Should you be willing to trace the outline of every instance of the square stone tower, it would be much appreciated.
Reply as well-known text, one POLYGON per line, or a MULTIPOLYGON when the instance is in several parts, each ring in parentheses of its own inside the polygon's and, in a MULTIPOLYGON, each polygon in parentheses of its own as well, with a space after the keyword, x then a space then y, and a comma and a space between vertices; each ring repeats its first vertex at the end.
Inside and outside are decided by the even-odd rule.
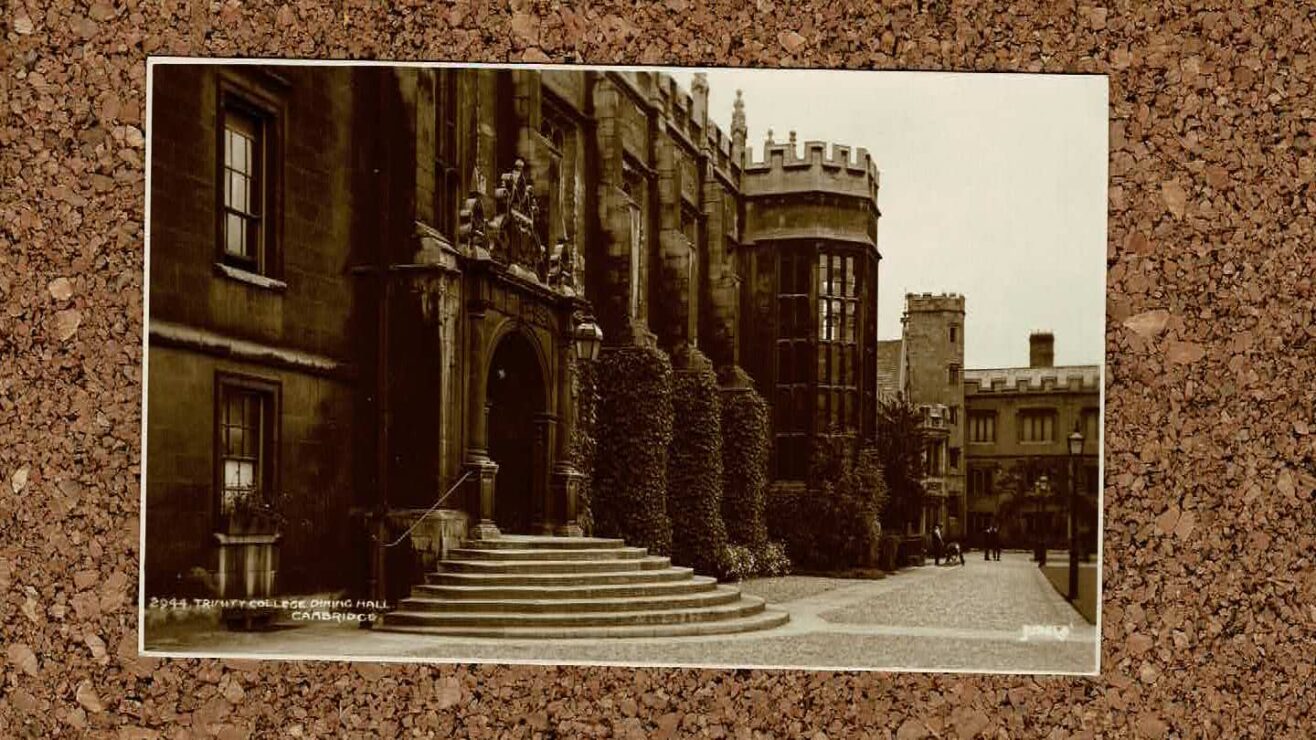
POLYGON ((926 482, 929 495, 926 527, 939 522, 952 537, 961 537, 966 520, 964 440, 964 336, 965 298, 959 294, 906 294, 906 305, 903 317, 903 356, 900 385, 908 399, 915 405, 925 409, 925 425, 930 430, 929 469, 926 482))

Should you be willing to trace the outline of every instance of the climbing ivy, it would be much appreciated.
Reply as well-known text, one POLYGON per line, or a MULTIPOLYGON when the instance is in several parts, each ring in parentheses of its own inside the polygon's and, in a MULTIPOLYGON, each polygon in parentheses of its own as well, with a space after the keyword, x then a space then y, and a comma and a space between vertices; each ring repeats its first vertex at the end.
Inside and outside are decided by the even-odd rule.
POLYGON ((767 403, 753 388, 746 373, 738 367, 723 369, 721 397, 722 421, 723 483, 722 513, 730 542, 748 547, 753 551, 760 551, 767 545, 768 537, 764 499, 767 480, 769 426, 769 413, 767 403))
POLYGON ((676 356, 672 399, 676 432, 670 443, 667 464, 667 509, 672 522, 672 554, 675 562, 694 568, 696 572, 721 576, 724 572, 727 535, 722 513, 723 460, 721 414, 717 377, 708 359, 695 348, 684 348, 676 356))
POLYGON ((577 522, 587 534, 593 531, 592 485, 597 449, 596 435, 599 406, 599 395, 597 379, 597 363, 590 361, 575 361, 577 403, 573 438, 571 442, 570 457, 572 463, 583 477, 578 488, 577 511, 577 522))
POLYGON ((594 380, 598 391, 595 442, 590 499, 594 528, 597 535, 620 537, 655 554, 670 554, 672 542, 672 526, 668 517, 667 494, 668 449, 673 437, 672 366, 667 354, 650 347, 632 346, 606 349, 596 363, 594 380))

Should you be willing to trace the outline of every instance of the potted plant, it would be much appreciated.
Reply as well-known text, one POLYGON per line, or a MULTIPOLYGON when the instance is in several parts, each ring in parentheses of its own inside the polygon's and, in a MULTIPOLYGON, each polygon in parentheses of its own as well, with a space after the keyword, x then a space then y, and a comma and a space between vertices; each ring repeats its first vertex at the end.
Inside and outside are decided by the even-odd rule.
POLYGON ((278 563, 281 515, 270 501, 256 489, 244 491, 226 491, 222 513, 223 531, 215 533, 218 549, 217 586, 218 596, 226 602, 221 617, 231 629, 247 629, 268 624, 276 612, 269 604, 274 594, 278 563))

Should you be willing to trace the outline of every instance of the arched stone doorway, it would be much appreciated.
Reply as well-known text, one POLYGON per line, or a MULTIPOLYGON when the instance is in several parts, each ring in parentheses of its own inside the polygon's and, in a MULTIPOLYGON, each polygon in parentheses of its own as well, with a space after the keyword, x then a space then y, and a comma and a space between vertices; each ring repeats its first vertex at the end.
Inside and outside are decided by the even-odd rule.
POLYGON ((495 482, 494 515, 499 529, 506 533, 536 533, 546 520, 547 446, 545 418, 547 409, 545 374, 535 347, 523 333, 513 330, 498 343, 489 365, 487 383, 488 455, 498 466, 495 482))

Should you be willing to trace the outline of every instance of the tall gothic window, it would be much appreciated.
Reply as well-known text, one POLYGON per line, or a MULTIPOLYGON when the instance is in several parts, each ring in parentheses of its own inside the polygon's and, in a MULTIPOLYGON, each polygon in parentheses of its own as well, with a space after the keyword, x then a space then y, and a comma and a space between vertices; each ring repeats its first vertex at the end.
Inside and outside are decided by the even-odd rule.
POLYGON ((823 253, 819 254, 817 304, 819 349, 817 358, 818 372, 817 406, 821 419, 820 430, 838 429, 849 434, 857 429, 859 421, 859 385, 858 336, 860 283, 855 257, 848 255, 823 253))
POLYGON ((687 279, 692 298, 696 295, 697 287, 697 259, 699 239, 699 228, 698 215, 696 209, 687 203, 682 203, 681 210, 681 231, 687 245, 687 279))
POLYGON ((540 131, 547 156, 544 180, 545 209, 547 217, 548 233, 544 235, 551 245, 562 239, 573 240, 576 235, 576 207, 574 185, 576 181, 578 125, 564 103, 547 94, 542 98, 541 109, 540 131))
POLYGON ((434 200, 435 226, 444 235, 455 242, 461 197, 460 174, 458 167, 457 136, 457 71, 449 69, 434 70, 435 130, 434 166, 435 178, 434 200))
POLYGON ((814 256, 810 250, 784 250, 779 253, 777 304, 776 382, 775 417, 774 421, 776 478, 786 480, 802 480, 806 477, 809 460, 809 446, 812 416, 810 406, 813 354, 811 343, 814 326, 811 307, 811 276, 814 256))
POLYGON ((630 298, 629 305, 630 316, 634 318, 639 316, 641 292, 642 266, 646 253, 646 239, 645 216, 647 209, 647 192, 645 176, 638 168, 623 161, 623 172, 622 189, 627 201, 627 209, 629 225, 630 298))

